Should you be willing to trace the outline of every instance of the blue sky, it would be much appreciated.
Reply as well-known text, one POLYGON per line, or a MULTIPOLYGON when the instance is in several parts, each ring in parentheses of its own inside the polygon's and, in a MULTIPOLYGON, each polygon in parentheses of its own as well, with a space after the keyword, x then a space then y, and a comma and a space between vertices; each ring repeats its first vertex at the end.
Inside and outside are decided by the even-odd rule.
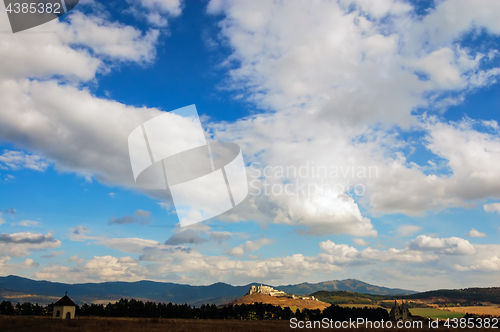
MULTIPOLYGON (((354 278, 374 284, 420 290, 448 287, 496 286, 500 263, 500 111, 500 25, 496 17, 500 9, 498 1, 379 1, 345 0, 334 2, 257 2, 153 0, 105 1, 86 0, 60 19, 32 29, 30 33, 2 34, 0 41, 0 92, 0 273, 64 282, 132 281, 144 279, 195 284, 264 282, 274 285, 354 278), (180 227, 171 198, 162 200, 134 184, 127 147, 127 137, 134 128, 157 115, 195 103, 208 137, 214 141, 234 142, 242 148, 250 187, 264 189, 265 182, 276 191, 257 195, 252 188, 246 200, 229 212, 189 227, 180 227), (338 176, 279 176, 277 170, 299 167, 336 169, 338 176), (290 195, 282 192, 287 184, 322 189, 290 195), (345 188, 347 182, 363 191, 361 195, 345 188), (362 170, 377 169, 376 175, 364 176, 362 170), (254 176, 268 167, 270 176, 254 176)), ((3 11, 0 18, 1 29, 8 31, 8 19, 3 11)))

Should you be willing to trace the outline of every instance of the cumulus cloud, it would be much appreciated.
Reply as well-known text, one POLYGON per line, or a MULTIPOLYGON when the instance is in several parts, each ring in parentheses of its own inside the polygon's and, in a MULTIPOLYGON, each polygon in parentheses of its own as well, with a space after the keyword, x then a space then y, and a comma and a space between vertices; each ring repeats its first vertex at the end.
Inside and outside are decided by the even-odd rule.
MULTIPOLYGON (((308 161, 323 165, 376 167, 377 176, 365 177, 347 172, 339 177, 319 176, 272 178, 267 180, 278 189, 290 184, 309 190, 290 195, 285 192, 256 195, 220 218, 226 221, 254 220, 261 223, 279 223, 298 228, 301 234, 320 235, 345 233, 360 237, 377 235, 367 213, 421 215, 430 210, 473 206, 474 201, 500 196, 497 170, 500 140, 492 121, 487 132, 478 128, 478 123, 468 119, 448 123, 437 117, 413 115, 423 108, 430 113, 460 103, 466 93, 495 82, 500 73, 494 61, 497 57, 487 45, 479 53, 460 45, 460 37, 474 29, 482 29, 489 34, 500 34, 500 22, 496 17, 499 1, 441 1, 424 16, 416 15, 408 2, 386 0, 382 1, 287 2, 210 1, 207 12, 222 14, 221 33, 232 53, 224 64, 230 70, 225 85, 264 111, 230 123, 208 123, 214 139, 239 143, 248 162, 260 162, 260 169, 270 165, 301 167, 308 161), (428 161, 434 168, 407 161, 414 146, 393 132, 393 126, 404 131, 418 130, 424 132, 424 147, 443 162, 428 161), (357 195, 352 186, 354 181, 364 193, 357 195)), ((143 31, 98 17, 75 12, 64 22, 54 21, 47 25, 55 33, 6 35, 0 42, 0 138, 51 161, 57 170, 76 173, 87 178, 125 187, 134 187, 125 139, 133 128, 161 113, 159 109, 133 107, 108 99, 98 98, 82 87, 115 65, 130 62, 146 65, 154 60, 159 31, 143 31)), ((85 240, 139 256, 139 260, 129 257, 97 256, 85 262, 75 256, 76 267, 48 266, 39 271, 38 278, 81 280, 135 280, 167 275, 178 275, 195 282, 234 280, 238 282, 329 275, 355 264, 406 263, 405 268, 433 262, 440 258, 443 265, 471 272, 496 269, 498 248, 478 246, 457 237, 438 238, 422 235, 409 242, 405 248, 366 248, 362 250, 329 241, 321 242, 319 256, 293 255, 248 261, 222 256, 208 256, 181 245, 203 239, 224 240, 232 236, 226 233, 178 232, 164 243, 138 238, 111 239, 89 235, 89 230, 79 225, 71 230, 70 239, 85 240)), ((153 25, 166 26, 168 18, 180 15, 181 1, 136 0, 132 7, 153 25)), ((17 251, 7 252, 0 240, 0 253, 23 256, 34 246, 55 246, 56 242, 34 243, 10 243, 17 251)), ((255 241, 234 248, 235 257, 252 249, 255 241)), ((400 231, 408 237, 416 228, 402 227, 400 231)), ((133 215, 117 221, 124 223, 144 216, 133 215)), ((487 205, 486 212, 498 211, 494 205, 487 205)), ((261 177, 255 187, 265 190, 261 177)), ((5 15, 0 18, 0 24, 8 25, 5 15)), ((1 259, 8 264, 8 255, 1 259)))
POLYGON ((369 247, 359 251, 355 248, 344 244, 336 244, 329 240, 327 240, 319 245, 324 254, 320 254, 321 258, 326 260, 331 263, 342 264, 369 264, 378 261, 385 262, 389 261, 412 262, 426 262, 438 259, 437 255, 425 254, 411 250, 390 248, 387 250, 383 251, 369 247))
POLYGON ((36 268, 40 266, 40 264, 36 262, 32 259, 29 258, 27 259, 22 263, 27 267, 30 268, 36 268))
POLYGON ((244 254, 258 250, 263 246, 272 244, 274 241, 270 239, 266 238, 260 238, 260 239, 252 241, 247 241, 239 246, 233 248, 228 251, 228 255, 239 257, 243 256, 244 254))
POLYGON ((456 262, 455 269, 459 271, 469 271, 470 274, 475 271, 482 272, 500 271, 500 245, 493 245, 476 245, 477 253, 473 260, 468 260, 456 262))
POLYGON ((422 229, 422 227, 414 225, 407 224, 405 225, 401 225, 397 230, 397 234, 402 237, 404 237, 412 235, 416 233, 422 229))
MULTIPOLYGON (((4 150, 3 154, 0 157, 0 169, 8 169, 13 170, 28 169, 42 172, 46 170, 49 165, 48 162, 38 155, 32 154, 28 154, 24 152, 20 151, 14 151, 4 150)), ((12 211, 13 209, 5 211, 12 211)))
POLYGON ((370 244, 371 243, 363 239, 356 238, 354 239, 353 240, 354 244, 361 246, 369 246, 370 244))
POLYGON ((182 11, 182 0, 128 0, 133 6, 129 11, 136 16, 139 17, 145 18, 149 24, 158 27, 164 27, 168 26, 169 19, 176 17, 180 15, 182 11))
MULTIPOLYGON (((107 99, 97 98, 79 84, 95 79, 97 73, 107 72, 117 62, 131 62, 146 64, 154 60, 158 33, 152 30, 144 34, 138 29, 94 16, 71 11, 67 21, 53 20, 43 27, 55 33, 29 34, 7 34, 0 42, 0 56, 5 60, 0 65, 0 100, 4 106, 0 111, 0 139, 15 144, 24 150, 37 152, 4 151, 0 164, 15 168, 24 167, 40 170, 46 169, 48 160, 54 163, 56 170, 74 172, 90 180, 95 177, 100 181, 123 185, 134 185, 128 158, 127 136, 132 130, 145 121, 161 113, 158 109, 135 108, 107 99)), ((6 15, 0 15, 0 26, 7 30, 8 22, 6 15)))
POLYGON ((133 27, 114 22, 110 22, 101 17, 95 16, 87 16, 80 12, 76 11, 68 16, 69 23, 62 23, 61 38, 63 42, 72 45, 82 45, 91 49, 95 54, 105 56, 115 60, 141 62, 150 62, 156 57, 156 51, 155 46, 160 32, 156 30, 151 30, 144 34, 139 30, 133 27))
MULTIPOLYGON (((390 280, 392 273, 391 267, 395 265, 422 276, 441 275, 448 281, 458 285, 457 280, 464 280, 465 276, 458 274, 467 271, 473 276, 482 271, 495 271, 497 257, 500 257, 500 245, 472 245, 474 252, 457 248, 454 244, 458 242, 456 238, 440 239, 412 248, 412 244, 423 237, 418 237, 401 249, 396 248, 378 249, 369 247, 362 250, 358 250, 345 244, 338 244, 328 240, 319 243, 320 254, 308 256, 300 254, 266 258, 254 255, 250 260, 241 259, 241 254, 235 250, 233 257, 226 255, 208 255, 181 245, 175 246, 162 244, 156 241, 137 238, 110 239, 99 237, 93 242, 130 254, 139 254, 139 259, 129 256, 118 257, 110 256, 97 256, 87 260, 74 256, 68 260, 76 265, 70 267, 53 264, 43 267, 36 272, 36 277, 69 282, 125 280, 132 281, 145 279, 181 281, 192 284, 203 284, 222 281, 240 285, 250 282, 264 282, 277 285, 282 284, 300 282, 312 276, 321 280, 328 280, 333 273, 353 277, 353 271, 365 270, 383 275, 390 280), (461 250, 462 255, 450 255, 449 248, 454 248, 455 252, 461 250), (439 262, 440 272, 434 271, 436 262, 439 262)), ((253 250, 268 243, 268 239, 263 239, 245 242, 240 247, 244 251, 253 250)))
POLYGON ((412 115, 416 109, 441 110, 447 93, 458 93, 457 104, 467 91, 494 83, 500 72, 490 60, 489 49, 482 53, 462 47, 459 41, 464 32, 475 28, 476 24, 495 34, 499 25, 486 12, 493 2, 482 2, 476 7, 464 2, 459 3, 460 13, 466 13, 467 20, 462 24, 450 1, 441 2, 423 18, 415 15, 410 4, 397 1, 384 1, 384 5, 368 5, 364 2, 319 2, 303 4, 295 2, 250 3, 246 2, 210 1, 208 13, 222 14, 221 33, 234 50, 226 63, 230 68, 226 87, 234 89, 245 98, 269 113, 250 116, 230 124, 212 124, 216 140, 233 140, 243 147, 248 160, 260 163, 261 172, 267 166, 301 167, 308 161, 323 165, 376 167, 380 176, 366 177, 348 174, 339 178, 321 177, 267 179, 271 194, 264 194, 262 179, 250 183, 253 190, 260 192, 246 204, 223 216, 228 220, 248 219, 307 227, 303 234, 323 234, 346 233, 361 236, 375 236, 370 219, 361 215, 358 204, 363 203, 377 213, 401 213, 409 215, 424 215, 427 211, 458 207, 465 208, 472 207, 471 200, 498 197, 498 174, 492 165, 498 164, 499 133, 486 133, 466 124, 469 120, 453 123, 412 115), (386 131, 394 125, 406 130, 418 129, 428 133, 424 146, 438 158, 444 159, 445 166, 432 169, 409 162, 407 152, 413 149, 412 143, 386 131), (312 185, 322 187, 326 186, 344 185, 343 190, 313 190, 315 194, 284 194, 285 185, 293 188, 312 185), (347 183, 358 184, 363 193, 357 197, 347 183), (475 147, 480 147, 477 156, 471 157, 475 147), (441 30, 442 21, 450 25, 441 30), (451 168, 451 176, 446 175, 447 167, 451 168))
POLYGON ((11 256, 17 257, 29 255, 30 251, 44 249, 51 249, 59 247, 61 245, 61 241, 54 238, 50 232, 45 235, 40 233, 23 232, 19 233, 11 233, 13 234, 4 233, 0 234, 0 254, 5 254, 11 256))
POLYGON ((43 268, 35 273, 35 278, 42 279, 56 280, 60 278, 61 274, 67 274, 67 280, 71 280, 75 281, 81 278, 80 280, 89 281, 103 280, 112 281, 137 281, 144 275, 145 267, 138 265, 136 260, 128 256, 118 258, 110 256, 94 256, 93 258, 74 268, 58 265, 53 265, 43 268))
POLYGON ((500 203, 492 203, 490 204, 485 204, 483 207, 486 212, 488 212, 492 213, 496 212, 500 214, 500 203))
POLYGON ((489 259, 480 260, 476 263, 472 265, 468 266, 465 266, 457 265, 457 269, 461 271, 472 271, 476 270, 485 271, 500 271, 500 257, 496 256, 489 259))
POLYGON ((68 259, 68 261, 73 262, 79 264, 81 264, 85 261, 81 258, 77 258, 79 257, 76 255, 73 256, 68 259))
POLYGON ((473 228, 472 228, 467 235, 469 237, 485 237, 488 236, 484 233, 480 232, 473 228))
POLYGON ((428 236, 424 235, 420 235, 409 243, 409 248, 416 251, 432 251, 445 254, 452 255, 470 255, 475 254, 476 250, 472 244, 468 241, 457 237, 443 238, 435 238, 428 236))

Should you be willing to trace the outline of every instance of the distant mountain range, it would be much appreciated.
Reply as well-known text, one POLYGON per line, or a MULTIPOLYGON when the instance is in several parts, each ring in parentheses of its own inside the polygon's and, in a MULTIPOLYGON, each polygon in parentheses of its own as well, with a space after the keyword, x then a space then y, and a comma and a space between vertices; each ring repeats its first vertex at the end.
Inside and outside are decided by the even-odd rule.
POLYGON ((487 302, 496 304, 500 304, 500 287, 491 287, 487 288, 471 288, 454 290, 450 289, 444 289, 424 292, 416 294, 410 294, 401 298, 412 300, 416 299, 433 303, 444 302, 464 303, 471 305, 482 302, 487 302))
MULTIPOLYGON (((0 277, 0 300, 9 300, 13 302, 52 303, 67 293, 77 303, 104 303, 117 301, 121 298, 130 298, 160 302, 186 303, 197 306, 208 303, 221 304, 229 302, 246 294, 252 285, 259 285, 255 283, 242 286, 234 286, 223 283, 217 283, 207 286, 195 286, 172 283, 147 281, 129 282, 114 282, 71 284, 45 281, 38 281, 16 276, 0 277)), ((338 281, 328 281, 314 284, 304 283, 294 285, 272 286, 278 290, 282 290, 289 294, 306 295, 319 291, 350 291, 360 293, 379 295, 407 295, 416 293, 415 291, 375 286, 353 279, 338 281)))

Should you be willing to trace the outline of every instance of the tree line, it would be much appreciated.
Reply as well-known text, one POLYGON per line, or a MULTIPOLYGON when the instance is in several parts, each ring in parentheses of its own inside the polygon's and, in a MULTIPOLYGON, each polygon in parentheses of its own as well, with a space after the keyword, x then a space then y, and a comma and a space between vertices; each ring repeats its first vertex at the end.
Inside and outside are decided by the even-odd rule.
MULTIPOLYGON (((292 311, 288 306, 284 308, 270 304, 256 303, 252 304, 228 305, 218 307, 214 304, 201 305, 199 308, 185 304, 145 302, 132 299, 122 299, 114 303, 102 304, 84 304, 76 307, 76 316, 124 317, 161 318, 204 319, 226 319, 249 320, 287 320, 294 318, 301 320, 319 320, 325 318, 342 321, 351 319, 364 318, 370 320, 388 320, 389 316, 387 311, 381 308, 350 308, 331 305, 322 311, 318 309, 308 309, 292 311)), ((0 315, 26 315, 31 316, 52 315, 53 304, 43 306, 36 304, 27 303, 13 305, 10 301, 2 301, 0 305, 0 315)))

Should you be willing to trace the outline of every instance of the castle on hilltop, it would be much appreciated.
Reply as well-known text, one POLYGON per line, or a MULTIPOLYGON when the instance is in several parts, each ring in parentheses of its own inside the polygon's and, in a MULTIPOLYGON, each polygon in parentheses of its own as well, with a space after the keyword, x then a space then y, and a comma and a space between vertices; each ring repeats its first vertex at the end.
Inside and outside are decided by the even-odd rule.
POLYGON ((293 299, 311 300, 318 301, 314 296, 298 296, 286 294, 284 291, 277 290, 269 286, 263 286, 262 284, 259 286, 251 286, 249 291, 247 295, 257 294, 261 294, 273 296, 278 297, 285 297, 293 299))
POLYGON ((284 296, 288 295, 285 292, 277 290, 269 286, 263 286, 262 284, 259 286, 251 286, 249 291, 246 295, 251 295, 256 293, 259 294, 263 294, 273 296, 284 296))

